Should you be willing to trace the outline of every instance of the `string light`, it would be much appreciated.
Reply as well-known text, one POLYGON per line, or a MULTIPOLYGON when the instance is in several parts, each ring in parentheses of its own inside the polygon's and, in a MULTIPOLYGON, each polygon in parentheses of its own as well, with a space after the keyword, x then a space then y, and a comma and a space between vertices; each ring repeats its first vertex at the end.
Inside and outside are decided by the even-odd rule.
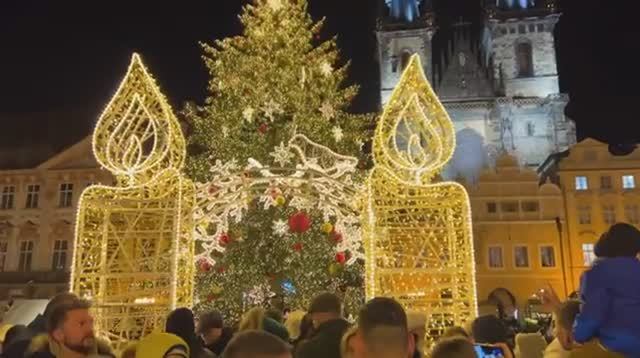
POLYGON ((76 222, 74 253, 70 279, 72 292, 84 297, 92 297, 98 329, 106 333, 115 344, 137 339, 164 325, 164 320, 169 311, 179 306, 191 306, 193 302, 194 260, 193 223, 194 185, 180 174, 186 155, 185 142, 178 122, 171 108, 137 54, 133 54, 128 70, 118 89, 101 116, 94 131, 92 144, 95 157, 101 165, 116 177, 117 186, 95 185, 86 188, 80 197, 76 222))
POLYGON ((455 148, 455 137, 453 123, 425 78, 419 56, 413 55, 384 111, 376 130, 373 143, 374 167, 366 183, 366 202, 363 220, 366 274, 366 297, 389 296, 396 298, 409 310, 423 312, 427 317, 425 344, 430 344, 448 327, 471 320, 477 315, 477 305, 470 205, 466 190, 459 184, 452 182, 434 182, 436 177, 452 155, 455 148))

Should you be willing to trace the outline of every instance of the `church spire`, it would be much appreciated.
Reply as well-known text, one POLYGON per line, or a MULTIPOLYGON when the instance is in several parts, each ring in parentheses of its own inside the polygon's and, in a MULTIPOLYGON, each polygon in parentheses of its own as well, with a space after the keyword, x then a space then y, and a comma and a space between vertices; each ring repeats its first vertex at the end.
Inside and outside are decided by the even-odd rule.
POLYGON ((384 0, 389 10, 390 17, 398 21, 408 22, 412 22, 418 19, 420 15, 419 7, 422 0, 384 0))

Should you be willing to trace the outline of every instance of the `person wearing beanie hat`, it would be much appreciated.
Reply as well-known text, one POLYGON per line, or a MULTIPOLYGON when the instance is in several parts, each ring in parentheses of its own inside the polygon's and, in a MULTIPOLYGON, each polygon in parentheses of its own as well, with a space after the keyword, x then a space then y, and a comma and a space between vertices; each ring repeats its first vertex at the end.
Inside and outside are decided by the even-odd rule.
POLYGON ((200 316, 197 328, 197 332, 202 340, 205 347, 216 355, 221 355, 233 335, 233 330, 229 327, 225 327, 221 313, 217 311, 210 311, 212 312, 205 313, 200 316))
POLYGON ((575 322, 573 332, 575 341, 583 344, 598 338, 601 345, 611 351, 634 357, 640 356, 640 290, 640 261, 637 256, 640 251, 640 231, 630 224, 619 223, 614 225, 600 237, 595 247, 595 252, 598 257, 590 269, 584 272, 581 278, 580 291, 580 298, 583 304, 575 322))
POLYGON ((190 352, 190 358, 204 358, 215 357, 214 354, 202 346, 195 333, 195 325, 193 313, 190 309, 184 308, 178 308, 169 314, 165 327, 165 332, 173 334, 181 338, 188 344, 190 352))
POLYGON ((341 358, 341 349, 340 349, 342 337, 349 327, 349 323, 342 317, 342 304, 339 298, 334 294, 328 292, 317 295, 312 301, 308 311, 315 329, 309 339, 301 344, 296 351, 296 357, 305 358, 325 357, 328 358, 341 358))
POLYGON ((148 335, 136 344, 135 353, 136 358, 189 358, 190 352, 188 344, 182 339, 176 335, 168 333, 155 332, 148 335))

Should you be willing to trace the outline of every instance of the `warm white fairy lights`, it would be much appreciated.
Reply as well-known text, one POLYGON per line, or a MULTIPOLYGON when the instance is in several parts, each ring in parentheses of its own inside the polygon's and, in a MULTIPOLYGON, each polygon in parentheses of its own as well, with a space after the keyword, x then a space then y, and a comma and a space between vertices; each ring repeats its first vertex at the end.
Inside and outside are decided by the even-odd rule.
POLYGON ((86 189, 81 196, 77 213, 75 247, 71 276, 71 291, 85 297, 91 297, 94 304, 98 328, 118 343, 138 338, 162 326, 168 312, 178 306, 191 306, 193 298, 194 264, 193 219, 192 214, 195 196, 193 184, 180 173, 186 154, 185 141, 176 117, 138 55, 134 54, 126 75, 98 121, 93 136, 93 149, 98 162, 117 178, 117 186, 94 185, 86 189))
POLYGON ((470 205, 466 190, 461 185, 451 182, 433 182, 436 176, 451 157, 455 148, 455 137, 453 123, 427 81, 418 56, 413 55, 389 101, 377 127, 373 144, 375 166, 367 181, 366 202, 363 218, 367 297, 384 296, 396 297, 409 310, 423 312, 427 315, 427 344, 435 339, 446 327, 472 320, 477 314, 476 291, 470 205))

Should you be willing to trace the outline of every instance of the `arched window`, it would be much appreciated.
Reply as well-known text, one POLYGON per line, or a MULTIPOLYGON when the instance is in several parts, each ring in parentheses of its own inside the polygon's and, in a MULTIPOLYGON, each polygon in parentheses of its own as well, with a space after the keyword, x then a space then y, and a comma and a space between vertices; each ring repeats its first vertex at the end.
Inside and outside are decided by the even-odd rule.
POLYGON ((529 42, 521 42, 516 44, 516 56, 518 72, 518 77, 533 77, 533 70, 532 47, 529 42))
POLYGON ((401 71, 402 71, 406 68, 409 63, 411 57, 411 53, 407 50, 404 50, 401 55, 401 71))

